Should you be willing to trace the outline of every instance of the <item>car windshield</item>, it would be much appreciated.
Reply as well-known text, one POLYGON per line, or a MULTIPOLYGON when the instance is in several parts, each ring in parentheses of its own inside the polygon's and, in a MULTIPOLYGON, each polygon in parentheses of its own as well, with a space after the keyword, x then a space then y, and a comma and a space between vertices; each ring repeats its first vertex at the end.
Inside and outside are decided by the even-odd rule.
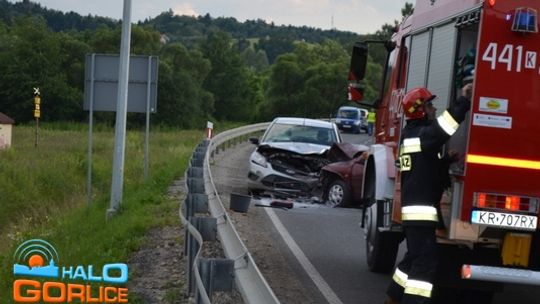
POLYGON ((275 123, 268 131, 263 142, 295 142, 310 143, 329 146, 338 141, 337 140, 336 136, 332 129, 312 126, 275 123))
POLYGON ((338 113, 337 117, 339 118, 354 119, 358 119, 358 111, 350 110, 340 110, 338 113))

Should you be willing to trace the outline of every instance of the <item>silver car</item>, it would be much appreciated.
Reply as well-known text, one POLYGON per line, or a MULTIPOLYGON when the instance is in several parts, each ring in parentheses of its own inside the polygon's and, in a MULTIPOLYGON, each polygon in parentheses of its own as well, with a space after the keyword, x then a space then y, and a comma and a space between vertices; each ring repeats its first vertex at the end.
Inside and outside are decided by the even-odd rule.
POLYGON ((309 194, 318 185, 320 169, 328 163, 326 155, 332 144, 342 142, 337 126, 333 123, 316 119, 280 117, 273 120, 260 140, 252 137, 249 141, 258 146, 249 158, 248 188, 251 193, 256 194, 266 190, 292 195, 302 195, 309 194))

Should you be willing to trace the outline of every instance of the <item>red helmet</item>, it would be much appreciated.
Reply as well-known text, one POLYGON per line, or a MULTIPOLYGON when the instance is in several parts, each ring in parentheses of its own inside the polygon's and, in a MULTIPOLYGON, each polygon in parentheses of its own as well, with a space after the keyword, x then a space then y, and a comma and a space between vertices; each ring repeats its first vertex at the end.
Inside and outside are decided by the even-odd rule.
POLYGON ((423 87, 420 87, 409 90, 404 97, 402 102, 405 115, 407 120, 412 119, 419 119, 425 116, 424 108, 422 106, 423 104, 432 100, 437 96, 433 95, 430 91, 423 87))

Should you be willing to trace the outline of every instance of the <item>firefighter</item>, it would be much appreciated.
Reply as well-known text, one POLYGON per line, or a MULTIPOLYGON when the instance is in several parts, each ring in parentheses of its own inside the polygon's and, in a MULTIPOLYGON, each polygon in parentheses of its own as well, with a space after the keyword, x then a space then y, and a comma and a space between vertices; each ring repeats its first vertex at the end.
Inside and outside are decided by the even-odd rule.
POLYGON ((470 108, 470 100, 472 93, 472 84, 467 84, 461 90, 462 96, 452 102, 447 110, 435 119, 429 120, 428 113, 434 113, 432 102, 436 96, 424 87, 409 90, 402 101, 406 124, 402 131, 400 146, 399 165, 401 173, 401 186, 402 220, 407 246, 407 252, 396 268, 391 282, 387 292, 389 298, 386 303, 400 303, 404 304, 419 303, 430 303, 433 286, 432 283, 438 260, 435 231, 438 220, 436 205, 441 198, 443 187, 440 177, 442 163, 440 155, 441 148, 450 137, 454 134, 470 108))

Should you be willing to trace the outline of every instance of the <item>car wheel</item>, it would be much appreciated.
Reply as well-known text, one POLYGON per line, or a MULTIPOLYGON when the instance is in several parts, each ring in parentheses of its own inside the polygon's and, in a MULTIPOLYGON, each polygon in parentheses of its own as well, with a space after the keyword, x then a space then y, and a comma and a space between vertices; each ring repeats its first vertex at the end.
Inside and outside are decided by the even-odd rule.
POLYGON ((344 207, 350 205, 350 191, 346 184, 342 180, 338 179, 332 182, 327 189, 326 195, 327 199, 327 204, 333 207, 344 207))

